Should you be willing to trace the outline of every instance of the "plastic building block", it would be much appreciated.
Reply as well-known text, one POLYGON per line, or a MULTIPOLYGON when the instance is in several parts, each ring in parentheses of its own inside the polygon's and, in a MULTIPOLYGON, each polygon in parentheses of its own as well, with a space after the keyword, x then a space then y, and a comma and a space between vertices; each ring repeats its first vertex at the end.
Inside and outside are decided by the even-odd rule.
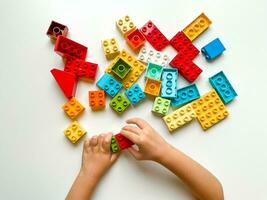
POLYGON ((126 34, 125 38, 127 43, 132 50, 136 52, 138 52, 143 45, 144 45, 146 40, 145 39, 145 38, 141 32, 140 33, 139 29, 134 29, 136 30, 133 30, 126 34))
POLYGON ((73 143, 76 143, 82 136, 86 134, 86 132, 77 121, 75 121, 71 123, 69 127, 67 127, 64 131, 65 136, 73 143))
POLYGON ((110 101, 110 107, 115 111, 120 114, 124 112, 126 109, 127 108, 130 106, 130 102, 123 94, 119 93, 110 101))
POLYGON ((160 97, 156 97, 152 108, 152 112, 159 115, 164 116, 168 113, 170 106, 171 101, 167 99, 160 97))
POLYGON ((107 39, 102 41, 102 45, 104 52, 105 55, 108 60, 113 59, 118 55, 120 54, 119 48, 117 42, 115 38, 110 38, 112 39, 107 39))
POLYGON ((116 24, 118 28, 124 37, 128 32, 129 32, 137 27, 135 25, 129 16, 127 15, 117 21, 116 24))
POLYGON ((146 38, 149 43, 157 50, 160 51, 168 45, 169 43, 168 39, 164 36, 160 30, 155 26, 151 20, 150 20, 140 29, 143 34, 146 38))
POLYGON ((121 57, 117 57, 116 60, 115 62, 114 60, 114 65, 112 67, 112 72, 117 75, 120 79, 124 79, 127 74, 128 74, 131 69, 131 66, 125 61, 121 57))
POLYGON ((131 104, 135 105, 139 103, 140 101, 144 99, 146 95, 145 94, 142 90, 140 86, 137 84, 135 84, 127 90, 126 89, 125 94, 128 99, 131 103, 131 104))
POLYGON ((51 72, 58 84, 65 96, 70 99, 71 98, 75 95, 77 83, 75 75, 71 73, 63 71, 57 69, 53 69, 49 72, 51 72))
POLYGON ((69 72, 74 74, 79 78, 87 80, 95 80, 98 68, 98 64, 93 63, 84 61, 84 60, 74 58, 74 57, 67 56, 66 59, 65 64, 64 71, 69 72))
POLYGON ((200 34, 206 30, 212 22, 210 20, 204 13, 201 13, 200 15, 187 26, 183 29, 183 31, 188 38, 192 41, 197 38, 200 34))
POLYGON ((225 47, 224 46, 219 39, 220 38, 217 38, 215 39, 206 45, 201 49, 201 51, 205 56, 205 58, 209 61, 213 60, 214 59, 225 51, 225 47))
POLYGON ((135 144, 127 138, 125 137, 120 133, 119 133, 115 135, 115 139, 116 139, 118 146, 119 144, 119 149, 122 150, 130 147, 135 144))
POLYGON ((164 121, 167 126, 169 131, 171 132, 181 127, 190 122, 197 117, 191 105, 189 104, 187 104, 164 117, 163 118, 164 121))
POLYGON ((161 76, 163 71, 163 67, 159 65, 153 63, 149 63, 147 67, 146 73, 145 77, 152 78, 152 79, 161 80, 161 76))
POLYGON ((175 98, 177 95, 177 91, 176 93, 177 87, 178 73, 177 69, 169 68, 165 68, 163 69, 162 78, 161 96, 161 97, 166 98, 175 98))
POLYGON ((167 66, 169 63, 170 58, 169 57, 167 54, 159 52, 159 51, 154 50, 151 48, 147 46, 144 46, 140 51, 137 59, 146 64, 148 63, 152 63, 164 66, 167 66))
POLYGON ((122 87, 122 84, 120 83, 114 78, 110 75, 106 73, 97 81, 96 85, 103 90, 112 97, 113 97, 119 92, 122 87))
POLYGON ((51 38, 51 40, 55 41, 58 38, 56 37, 60 35, 64 36, 67 36, 68 31, 68 27, 67 26, 54 21, 52 21, 48 29, 46 34, 51 38))
POLYGON ((74 97, 71 98, 71 99, 62 106, 62 108, 64 111, 72 120, 77 119, 77 118, 85 109, 83 105, 74 97))
POLYGON ((59 36, 58 36, 56 41, 54 51, 59 54, 59 55, 63 57, 68 56, 72 56, 79 59, 85 60, 87 53, 87 47, 84 46, 76 42, 65 37, 61 35, 59 36))
POLYGON ((192 84, 185 87, 181 88, 177 90, 177 97, 171 100, 171 106, 176 107, 181 106, 190 102, 200 97, 200 95, 196 85, 194 84, 192 84))
POLYGON ((161 87, 161 81, 152 79, 151 78, 147 78, 145 83, 145 87, 144 92, 147 94, 154 96, 159 96, 161 87))
POLYGON ((102 90, 98 90, 96 91, 89 91, 89 104, 92 110, 95 111, 100 110, 105 108, 105 92, 102 90))
POLYGON ((231 84, 223 72, 222 70, 221 72, 220 72, 209 78, 209 81, 220 97, 222 101, 226 104, 233 100, 237 95, 237 94, 233 88, 231 84))
POLYGON ((114 135, 112 135, 111 140, 111 144, 110 148, 111 146, 111 151, 114 153, 118 152, 120 150, 119 147, 118 143, 114 135))
POLYGON ((193 105, 192 106, 197 116, 197 118, 199 122, 203 129, 204 130, 206 130, 222 120, 228 116, 229 114, 225 106, 218 95, 214 89, 209 92, 205 94, 198 99, 189 104, 193 105))

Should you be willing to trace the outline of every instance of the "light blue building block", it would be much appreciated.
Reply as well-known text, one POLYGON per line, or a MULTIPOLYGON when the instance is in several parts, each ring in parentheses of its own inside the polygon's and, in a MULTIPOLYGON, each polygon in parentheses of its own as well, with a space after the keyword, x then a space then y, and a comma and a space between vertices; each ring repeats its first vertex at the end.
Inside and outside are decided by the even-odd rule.
POLYGON ((163 67, 159 65, 153 63, 149 63, 147 67, 145 78, 146 77, 154 79, 159 80, 161 79, 161 77, 163 69, 163 67))
POLYGON ((141 100, 145 98, 146 96, 142 89, 141 88, 138 84, 134 84, 134 85, 127 90, 126 90, 125 94, 131 103, 133 105, 134 105, 138 104, 141 100))
POLYGON ((166 98, 175 98, 177 95, 176 91, 177 89, 177 85, 178 73, 177 69, 171 68, 164 68, 163 71, 162 76, 161 97, 166 98))
POLYGON ((209 61, 213 60, 214 59, 225 51, 225 47, 224 46, 219 39, 220 38, 216 38, 216 39, 212 41, 206 45, 201 49, 201 51, 205 56, 205 58, 209 61))
POLYGON ((110 75, 106 73, 97 81, 96 85, 103 90, 108 94, 113 97, 119 92, 122 87, 122 84, 115 79, 115 78, 110 75))
POLYGON ((222 101, 226 104, 233 100, 237 95, 237 94, 233 88, 231 84, 228 80, 222 70, 221 72, 220 72, 209 78, 209 81, 212 86, 216 91, 220 97, 222 101))
POLYGON ((185 87, 181 88, 177 90, 177 97, 174 99, 172 99, 171 104, 174 108, 175 107, 181 106, 190 102, 200 97, 200 95, 197 86, 194 84, 192 84, 185 87))

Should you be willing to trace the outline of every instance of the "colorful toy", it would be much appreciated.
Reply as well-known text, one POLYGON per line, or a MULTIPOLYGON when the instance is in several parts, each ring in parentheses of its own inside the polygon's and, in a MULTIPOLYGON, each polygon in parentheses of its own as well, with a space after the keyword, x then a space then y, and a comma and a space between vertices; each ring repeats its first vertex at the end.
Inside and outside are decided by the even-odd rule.
POLYGON ((159 96, 161 87, 161 81, 152 79, 151 78, 147 78, 145 84, 144 92, 147 94, 154 96, 159 96))
POLYGON ((116 56, 120 54, 119 48, 117 42, 115 38, 110 38, 112 39, 106 39, 102 41, 102 45, 103 49, 105 55, 108 60, 114 59, 116 56))
POLYGON ((152 63, 148 63, 148 64, 145 77, 152 78, 152 79, 161 80, 161 76, 163 71, 163 67, 159 65, 152 63))
POLYGON ((167 126, 168 130, 171 132, 181 127, 190 122, 195 118, 196 118, 196 115, 191 105, 189 104, 187 104, 171 113, 163 118, 164 121, 167 126))
POLYGON ((50 71, 54 77, 57 82, 57 83, 66 97, 70 99, 71 98, 75 95, 77 83, 75 75, 71 73, 59 70, 54 68, 50 71))
POLYGON ((127 138, 125 137, 120 133, 119 133, 115 135, 115 138, 119 147, 120 150, 123 150, 132 146, 133 145, 135 144, 127 138))
POLYGON ((233 100, 237 95, 237 94, 233 88, 231 84, 223 72, 222 70, 221 72, 220 72, 209 78, 209 81, 212 86, 216 91, 220 97, 222 101, 226 104, 233 100))
POLYGON ((185 87, 181 88, 177 90, 177 97, 171 100, 171 104, 174 108, 175 107, 181 106, 190 102, 200 97, 200 95, 197 86, 194 84, 192 84, 185 87))
POLYGON ((161 116, 165 116, 168 113, 170 106, 171 101, 167 99, 160 97, 156 97, 152 108, 152 112, 161 116))
POLYGON ((151 47, 145 46, 140 50, 138 57, 139 58, 137 59, 146 64, 148 63, 152 63, 164 66, 167 66, 169 63, 170 58, 169 57, 167 54, 163 53, 160 52, 150 48, 151 47))
POLYGON ((119 92, 122 87, 122 84, 120 83, 114 78, 110 75, 106 73, 97 81, 96 85, 103 90, 112 97, 113 97, 119 92))
POLYGON ((203 13, 200 14, 200 15, 187 26, 183 29, 183 31, 188 38, 192 41, 195 39, 208 28, 211 23, 212 23, 208 17, 203 13))
POLYGON ((144 45, 146 40, 145 39, 145 38, 141 32, 140 33, 139 29, 135 29, 126 34, 125 38, 127 43, 132 50, 136 52, 138 52, 143 45, 144 45))
POLYGON ((142 100, 145 98, 145 94, 142 90, 140 86, 137 84, 135 84, 127 90, 126 89, 125 94, 128 99, 131 103, 132 105, 136 105, 137 104, 142 100))
POLYGON ((111 146, 111 150, 114 154, 115 153, 119 151, 119 146, 117 141, 114 135, 112 135, 111 140, 111 144, 110 148, 111 146))
POLYGON ((110 107, 119 114, 123 113, 126 109, 127 108, 129 107, 131 103, 130 102, 123 94, 119 93, 110 101, 110 107))
POLYGON ((128 61, 124 61, 124 59, 119 56, 115 59, 114 64, 112 67, 112 72, 116 75, 121 79, 124 79, 126 75, 130 72, 131 68, 131 66, 126 62, 128 61))
POLYGON ((89 104, 92 110, 94 111, 101 110, 105 108, 105 92, 102 90, 98 90, 96 91, 89 91, 89 104))
POLYGON ((178 72, 177 69, 169 68, 165 68, 163 69, 162 78, 161 96, 161 97, 166 98, 175 98, 177 95, 177 91, 176 93, 177 87, 178 72))
POLYGON ((150 19, 144 26, 140 29, 143 34, 146 38, 149 43, 157 50, 160 51, 168 45, 169 43, 168 39, 164 36, 160 30, 156 27, 150 19))
POLYGON ((218 95, 214 89, 209 92, 205 94, 198 99, 192 102, 191 104, 197 116, 197 118, 199 122, 203 129, 204 130, 206 130, 222 120, 228 116, 229 114, 225 106, 218 95))
POLYGON ((206 45, 201 49, 201 51, 205 56, 205 58, 209 61, 210 61, 216 58, 217 57, 225 51, 225 47, 224 46, 219 39, 220 38, 217 38, 215 39, 206 45))
POLYGON ((68 32, 68 28, 67 26, 54 21, 52 21, 48 29, 46 34, 50 37, 52 41, 56 41, 57 37, 60 35, 64 36, 66 37, 68 32))
POLYGON ((129 32, 134 29, 136 28, 136 27, 131 19, 127 14, 126 16, 125 16, 117 21, 116 24, 118 28, 124 37, 128 32, 129 32))
POLYGON ((65 135, 73 144, 77 142, 82 136, 86 134, 86 132, 77 121, 75 121, 71 123, 70 126, 65 129, 64 132, 65 135))
POLYGON ((62 108, 64 111, 72 120, 77 119, 77 118, 85 109, 83 105, 74 97, 71 98, 71 99, 62 106, 62 108))

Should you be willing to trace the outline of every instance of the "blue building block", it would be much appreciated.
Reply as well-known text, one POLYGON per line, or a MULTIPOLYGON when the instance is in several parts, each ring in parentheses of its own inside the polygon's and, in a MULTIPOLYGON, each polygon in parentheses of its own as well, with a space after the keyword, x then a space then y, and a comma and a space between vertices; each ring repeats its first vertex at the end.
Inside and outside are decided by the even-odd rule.
POLYGON ((222 101, 226 104, 233 100, 237 95, 237 94, 230 83, 227 78, 223 72, 222 70, 221 72, 220 72, 209 78, 209 81, 212 86, 216 91, 220 97, 222 101))
POLYGON ((159 80, 161 79, 161 77, 163 69, 163 67, 159 65, 153 63, 149 63, 147 67, 145 78, 146 77, 154 79, 159 80))
POLYGON ((192 84, 185 87, 181 88, 177 90, 177 97, 174 99, 172 99, 171 104, 174 108, 175 107, 181 106, 190 102, 200 97, 200 95, 197 86, 194 84, 192 84))
POLYGON ((115 79, 115 78, 110 75, 106 73, 97 81, 96 85, 103 90, 108 94, 113 97, 119 92, 122 87, 122 84, 115 79))
POLYGON ((145 94, 141 88, 138 84, 134 84, 134 85, 127 90, 126 90, 125 94, 131 103, 133 105, 134 105, 138 104, 141 100, 145 98, 146 95, 145 94))
POLYGON ((162 76, 161 97, 166 98, 175 98, 177 95, 176 91, 177 89, 177 85, 178 73, 177 69, 171 68, 164 68, 163 71, 162 76))
POLYGON ((219 39, 220 38, 216 38, 216 39, 212 41, 206 45, 201 49, 201 51, 205 56, 205 58, 209 61, 213 60, 214 59, 225 51, 225 48, 219 39))

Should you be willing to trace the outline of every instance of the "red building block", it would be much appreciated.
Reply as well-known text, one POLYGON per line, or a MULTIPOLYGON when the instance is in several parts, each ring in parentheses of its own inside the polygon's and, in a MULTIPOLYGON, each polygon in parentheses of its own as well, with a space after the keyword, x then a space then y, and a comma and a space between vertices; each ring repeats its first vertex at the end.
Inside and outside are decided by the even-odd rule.
POLYGON ((55 52, 62 56, 63 57, 67 56, 71 56, 80 59, 85 60, 87 53, 87 47, 84 46, 78 43, 63 36, 58 36, 56 41, 55 48, 54 47, 55 52))
POLYGON ((119 143, 120 150, 121 150, 131 147, 133 144, 134 146, 134 143, 125 137, 120 133, 119 133, 115 135, 115 137, 117 141, 118 145, 119 143))
POLYGON ((141 32, 140 33, 139 29, 136 29, 126 34, 125 38, 127 43, 132 50, 136 52, 138 52, 143 45, 144 45, 146 40, 145 39, 145 38, 141 32))
POLYGON ((147 40, 156 50, 160 51, 168 45, 169 43, 168 39, 164 36, 158 28, 154 25, 152 21, 149 20, 140 30, 143 34, 147 40))
POLYGON ((59 70, 54 68, 50 71, 56 80, 59 86, 66 97, 70 99, 71 98, 74 96, 75 96, 76 88, 77 84, 76 77, 74 74, 67 72, 59 70))
POLYGON ((64 25, 54 21, 52 21, 48 29, 46 34, 51 38, 51 40, 55 41, 59 35, 67 36, 68 31, 68 27, 64 25))

